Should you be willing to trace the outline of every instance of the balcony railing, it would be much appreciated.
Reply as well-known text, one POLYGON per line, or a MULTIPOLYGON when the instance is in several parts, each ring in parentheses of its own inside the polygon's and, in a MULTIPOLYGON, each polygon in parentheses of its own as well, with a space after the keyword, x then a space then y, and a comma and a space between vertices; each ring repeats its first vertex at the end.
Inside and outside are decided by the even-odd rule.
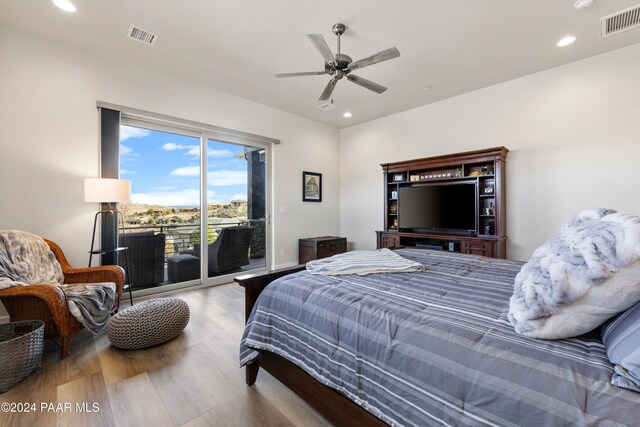
MULTIPOLYGON (((130 224, 125 226, 121 243, 129 248, 127 252, 128 268, 126 259, 119 259, 118 264, 129 269, 128 274, 134 287, 140 289, 170 283, 167 274, 167 260, 175 255, 182 254, 194 255, 199 257, 199 253, 194 253, 194 244, 200 242, 200 223, 191 224, 166 224, 140 225, 130 224), (131 237, 138 234, 135 240, 131 237)), ((210 243, 216 240, 222 229, 242 225, 252 226, 254 230, 249 249, 249 265, 241 267, 242 271, 264 267, 266 254, 265 225, 264 219, 257 220, 243 220, 208 224, 208 239, 210 243)))
MULTIPOLYGON (((165 234, 165 259, 175 254, 193 249, 194 243, 199 242, 200 238, 200 223, 192 224, 169 224, 147 225, 129 225, 124 228, 126 233, 135 233, 151 231, 165 234)), ((208 225, 209 230, 213 230, 217 235, 222 228, 248 224, 248 221, 239 221, 237 222, 221 223, 208 225)))

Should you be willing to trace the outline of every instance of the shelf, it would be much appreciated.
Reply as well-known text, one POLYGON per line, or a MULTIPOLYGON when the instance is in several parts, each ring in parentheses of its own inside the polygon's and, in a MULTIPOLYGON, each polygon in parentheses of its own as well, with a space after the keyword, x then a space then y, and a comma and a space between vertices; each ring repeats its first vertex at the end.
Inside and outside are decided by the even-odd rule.
POLYGON ((478 215, 482 218, 493 218, 496 216, 494 215, 478 215))
POLYGON ((435 182, 452 181, 469 180, 478 178, 494 178, 496 175, 480 175, 478 176, 473 176, 451 177, 443 177, 423 179, 414 181, 397 181, 387 182, 387 185, 395 185, 393 186, 401 185, 421 183, 435 182))
POLYGON ((437 182, 452 181, 469 180, 477 178, 478 177, 473 177, 466 176, 462 177, 447 177, 433 178, 423 179, 415 181, 408 181, 404 183, 412 184, 419 183, 437 182))
POLYGON ((397 216, 397 213, 390 213, 387 215, 396 216, 397 216))
POLYGON ((108 249, 102 249, 90 250, 89 253, 92 254, 99 254, 103 255, 108 253, 112 253, 124 251, 128 249, 127 247, 116 247, 118 248, 108 249))
POLYGON ((479 197, 482 198, 495 198, 495 195, 493 194, 480 194, 479 197))

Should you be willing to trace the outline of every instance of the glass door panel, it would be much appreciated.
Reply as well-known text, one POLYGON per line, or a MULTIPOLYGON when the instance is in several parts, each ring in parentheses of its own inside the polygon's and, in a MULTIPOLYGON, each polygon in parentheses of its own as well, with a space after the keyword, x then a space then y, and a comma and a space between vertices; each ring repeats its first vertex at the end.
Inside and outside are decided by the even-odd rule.
POLYGON ((131 180, 131 202, 121 205, 125 220, 125 233, 120 235, 120 245, 128 247, 127 253, 129 276, 133 291, 201 279, 200 261, 195 250, 200 238, 201 196, 200 137, 127 125, 122 125, 120 129, 120 178, 131 180))
POLYGON ((266 169, 264 148, 229 143, 209 139, 207 143, 207 191, 208 263, 207 267, 208 277, 214 277, 262 268, 266 267, 266 169))

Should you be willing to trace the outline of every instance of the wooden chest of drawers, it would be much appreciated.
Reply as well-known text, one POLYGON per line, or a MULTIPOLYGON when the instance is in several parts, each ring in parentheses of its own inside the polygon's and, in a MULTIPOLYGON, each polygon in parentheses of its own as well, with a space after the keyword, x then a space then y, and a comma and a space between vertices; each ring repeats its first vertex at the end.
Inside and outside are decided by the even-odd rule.
POLYGON ((319 237, 299 239, 299 263, 304 264, 309 261, 328 257, 337 254, 347 252, 347 242, 346 238, 333 236, 325 236, 323 237, 319 237))

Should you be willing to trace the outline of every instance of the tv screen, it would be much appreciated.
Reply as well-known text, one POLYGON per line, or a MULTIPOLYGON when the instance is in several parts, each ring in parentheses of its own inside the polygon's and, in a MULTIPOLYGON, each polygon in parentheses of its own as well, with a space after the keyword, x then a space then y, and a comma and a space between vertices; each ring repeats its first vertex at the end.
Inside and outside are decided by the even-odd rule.
POLYGON ((410 228, 416 231, 463 232, 476 231, 476 185, 475 181, 470 183, 441 184, 424 186, 406 187, 400 187, 398 201, 398 223, 400 228, 410 228))

